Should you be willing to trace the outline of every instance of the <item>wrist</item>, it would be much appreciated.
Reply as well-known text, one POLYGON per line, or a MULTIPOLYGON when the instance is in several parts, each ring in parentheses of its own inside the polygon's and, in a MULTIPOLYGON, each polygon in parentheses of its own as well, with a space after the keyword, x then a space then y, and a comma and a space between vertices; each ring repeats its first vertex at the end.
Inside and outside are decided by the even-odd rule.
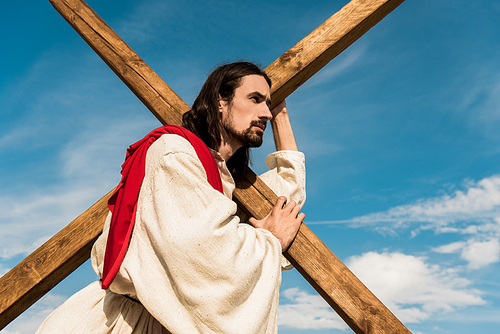
POLYGON ((273 115, 273 117, 271 120, 271 122, 281 122, 286 121, 284 122, 289 122, 289 116, 287 111, 285 110, 287 109, 284 109, 275 115, 273 115))

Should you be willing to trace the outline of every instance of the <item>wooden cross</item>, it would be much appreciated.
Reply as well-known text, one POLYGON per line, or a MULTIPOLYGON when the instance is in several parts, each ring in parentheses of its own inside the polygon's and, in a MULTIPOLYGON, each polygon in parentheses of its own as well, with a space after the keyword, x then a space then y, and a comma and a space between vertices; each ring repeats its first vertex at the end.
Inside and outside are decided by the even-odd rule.
MULTIPOLYGON (((0 279, 0 330, 89 258, 91 247, 101 232, 108 211, 107 204, 111 191, 0 279)), ((302 224, 294 241, 284 255, 340 316, 355 333, 411 333, 318 238, 306 225, 302 224)), ((325 65, 349 46, 405 0, 353 0, 270 65, 264 70, 273 82, 272 93, 273 105, 277 105, 325 65)), ((56 9, 162 123, 180 125, 182 114, 190 109, 140 57, 82 0, 49 0, 56 9)), ((270 212, 278 197, 250 170, 246 175, 235 180, 238 188, 234 191, 234 199, 247 214, 261 220, 270 212)))

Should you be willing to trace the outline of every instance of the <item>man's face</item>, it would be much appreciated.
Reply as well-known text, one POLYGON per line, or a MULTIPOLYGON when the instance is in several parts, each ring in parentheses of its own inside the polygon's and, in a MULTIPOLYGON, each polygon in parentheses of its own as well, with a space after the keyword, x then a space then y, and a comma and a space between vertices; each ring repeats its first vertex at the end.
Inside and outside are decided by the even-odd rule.
POLYGON ((253 147, 258 147, 262 144, 264 131, 266 126, 266 122, 272 118, 270 110, 271 101, 270 96, 270 89, 265 78, 259 75, 249 75, 242 78, 241 85, 235 89, 233 100, 229 103, 223 100, 219 101, 219 110, 222 114, 222 124, 227 135, 223 137, 232 145, 253 147))

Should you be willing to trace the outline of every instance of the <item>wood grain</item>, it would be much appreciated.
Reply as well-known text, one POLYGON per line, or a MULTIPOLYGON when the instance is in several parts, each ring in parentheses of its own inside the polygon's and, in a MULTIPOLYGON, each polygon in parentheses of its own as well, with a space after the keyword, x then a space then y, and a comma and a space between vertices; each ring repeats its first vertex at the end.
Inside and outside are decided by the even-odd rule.
MULTIPOLYGON (((0 330, 88 258, 91 245, 100 233, 107 211, 106 203, 108 194, 69 225, 0 279, 0 330)), ((409 332, 397 319, 303 223, 293 243, 285 255, 299 271, 341 316, 356 333, 405 333, 409 332)), ((156 74, 86 3, 80 0, 49 0, 55 8, 163 124, 181 124, 181 115, 190 108, 156 74)), ((266 71, 273 81, 273 104, 279 103, 304 82, 402 2, 402 0, 353 0, 299 43, 270 65, 266 71)), ((259 219, 265 217, 278 197, 250 170, 244 177, 238 179, 234 197, 244 211, 259 219)))
MULTIPOLYGON (((294 266, 299 272, 341 317, 355 333, 361 334, 376 333, 411 333, 394 315, 326 246, 306 225, 302 224, 293 242, 284 255, 294 266)), ((249 170, 244 176, 236 179, 238 188, 233 195, 240 208, 250 217, 261 219, 269 213, 278 198, 259 177, 249 170)))

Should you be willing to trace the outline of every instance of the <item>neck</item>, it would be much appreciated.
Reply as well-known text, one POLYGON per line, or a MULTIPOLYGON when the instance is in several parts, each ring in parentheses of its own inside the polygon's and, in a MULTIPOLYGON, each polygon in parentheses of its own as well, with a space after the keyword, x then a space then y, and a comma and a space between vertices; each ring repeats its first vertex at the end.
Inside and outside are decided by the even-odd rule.
POLYGON ((226 133, 223 133, 222 136, 221 144, 218 150, 218 151, 224 159, 227 162, 236 151, 242 146, 241 144, 236 142, 230 138, 229 137, 226 133))

